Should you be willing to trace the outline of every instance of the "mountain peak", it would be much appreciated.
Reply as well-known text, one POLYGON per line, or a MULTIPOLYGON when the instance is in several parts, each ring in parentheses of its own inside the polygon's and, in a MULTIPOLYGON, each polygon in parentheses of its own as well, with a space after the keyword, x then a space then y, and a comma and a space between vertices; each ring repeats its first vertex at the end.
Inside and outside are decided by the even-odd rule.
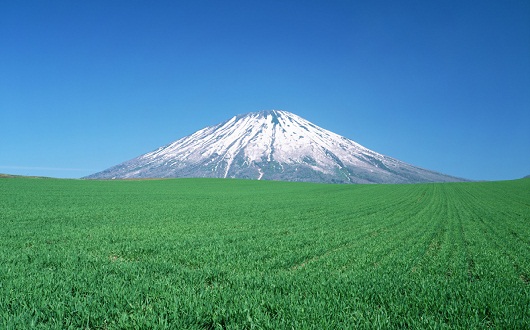
POLYGON ((256 118, 265 118, 270 117, 272 122, 273 121, 277 121, 277 118, 283 116, 297 116, 292 113, 282 110, 262 110, 260 111, 250 112, 236 116, 234 117, 239 118, 245 117, 256 118))
POLYGON ((370 150, 353 141, 322 128, 292 113, 281 110, 264 110, 235 116, 225 122, 199 130, 170 144, 99 173, 93 174, 87 178, 104 178, 203 177, 235 178, 344 183, 395 183, 461 181, 459 179, 419 168, 370 150))

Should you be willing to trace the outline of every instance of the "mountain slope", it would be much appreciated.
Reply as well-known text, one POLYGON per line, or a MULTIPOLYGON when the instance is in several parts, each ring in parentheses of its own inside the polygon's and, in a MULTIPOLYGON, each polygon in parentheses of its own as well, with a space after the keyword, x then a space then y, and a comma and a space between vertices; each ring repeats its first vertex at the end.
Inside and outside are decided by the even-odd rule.
POLYGON ((156 150, 87 177, 91 179, 199 177, 238 178, 339 183, 405 183, 462 181, 461 179, 419 168, 380 154, 364 147, 353 141, 317 126, 310 122, 296 115, 285 111, 271 110, 250 113, 236 116, 218 125, 207 127, 156 150))

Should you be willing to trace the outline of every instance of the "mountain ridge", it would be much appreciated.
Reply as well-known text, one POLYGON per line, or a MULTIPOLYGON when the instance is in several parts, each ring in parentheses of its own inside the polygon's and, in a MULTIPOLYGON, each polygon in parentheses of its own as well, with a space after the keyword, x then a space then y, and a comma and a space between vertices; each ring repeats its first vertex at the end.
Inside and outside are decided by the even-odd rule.
POLYGON ((84 178, 98 179, 197 177, 235 178, 336 183, 405 183, 466 181, 461 179, 411 165, 368 149, 354 141, 322 128, 292 113, 281 110, 264 110, 237 115, 216 125, 209 126, 157 149, 103 171, 84 178))

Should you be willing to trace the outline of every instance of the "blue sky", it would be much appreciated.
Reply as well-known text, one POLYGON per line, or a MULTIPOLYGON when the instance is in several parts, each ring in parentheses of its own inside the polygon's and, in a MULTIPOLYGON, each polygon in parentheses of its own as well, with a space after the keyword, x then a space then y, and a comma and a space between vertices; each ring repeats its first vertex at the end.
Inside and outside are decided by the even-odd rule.
POLYGON ((351 139, 373 150, 421 167, 475 180, 515 179, 530 174, 530 1, 516 1, 205 1, 53 1, 3 1, 0 5, 0 173, 76 178, 108 168, 238 114, 269 109, 280 109, 292 112, 322 127, 351 139))

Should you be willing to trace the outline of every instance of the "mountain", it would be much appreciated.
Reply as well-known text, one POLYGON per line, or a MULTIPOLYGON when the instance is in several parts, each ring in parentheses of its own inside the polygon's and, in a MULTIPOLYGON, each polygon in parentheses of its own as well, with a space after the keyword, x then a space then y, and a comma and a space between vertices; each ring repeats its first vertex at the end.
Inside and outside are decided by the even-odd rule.
POLYGON ((458 178, 420 168, 370 150, 353 141, 322 128, 290 112, 274 110, 239 115, 217 125, 207 127, 167 145, 128 161, 87 177, 89 179, 165 178, 192 177, 235 178, 336 183, 407 183, 464 181, 458 178))

